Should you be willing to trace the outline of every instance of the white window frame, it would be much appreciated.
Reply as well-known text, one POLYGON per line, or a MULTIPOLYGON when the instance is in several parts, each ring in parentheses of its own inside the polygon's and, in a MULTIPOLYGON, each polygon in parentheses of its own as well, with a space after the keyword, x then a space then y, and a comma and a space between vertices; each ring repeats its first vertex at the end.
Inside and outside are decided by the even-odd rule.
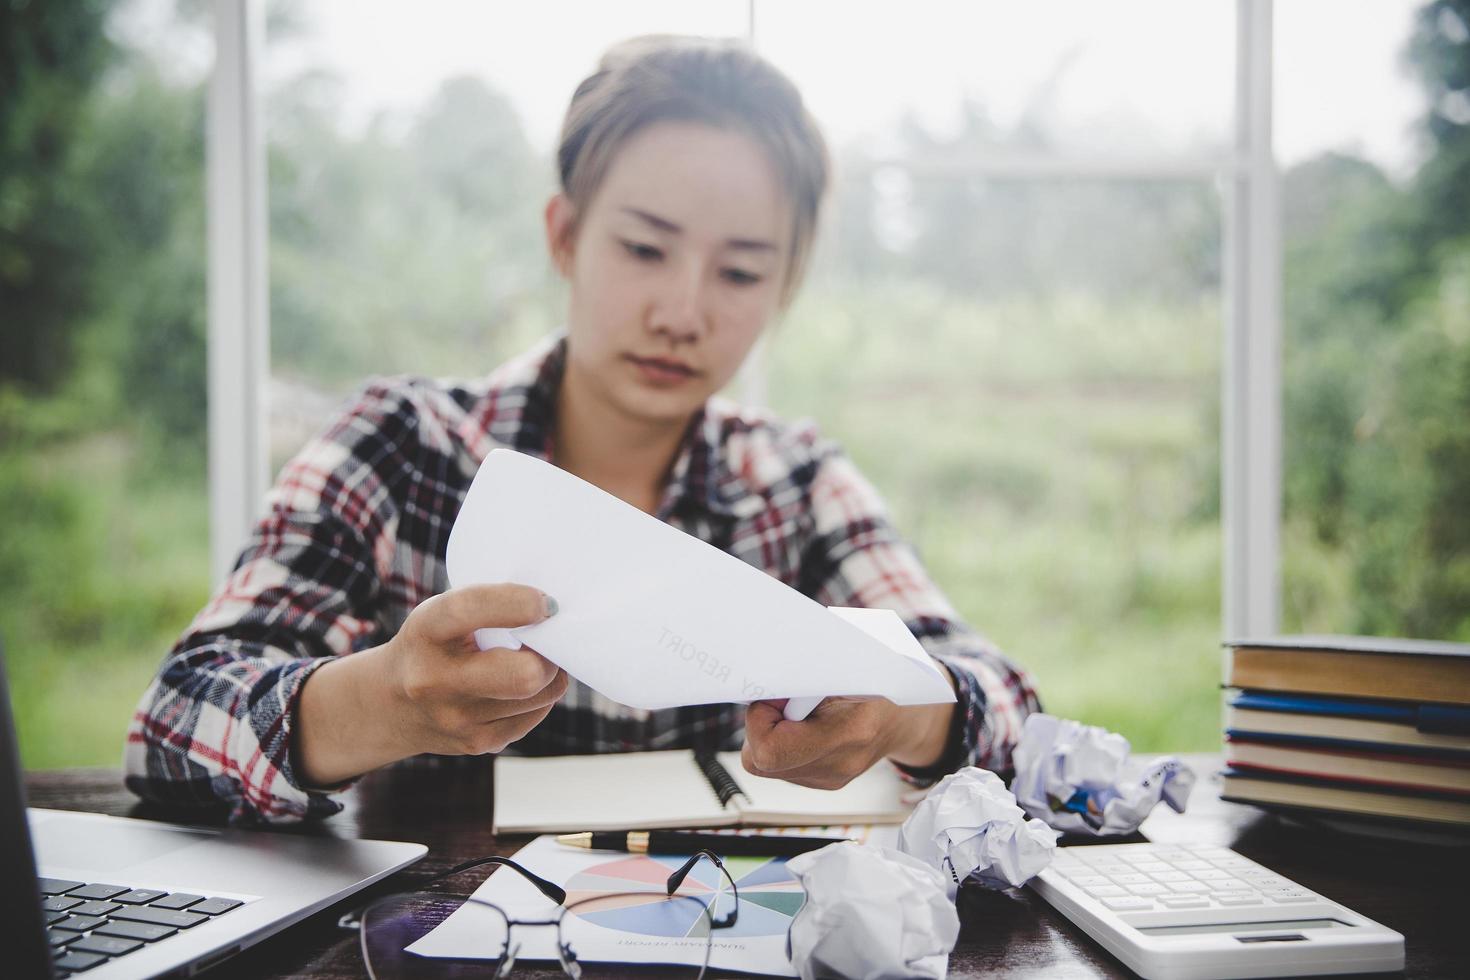
MULTIPOLYGON (((1281 221, 1280 184, 1272 137, 1272 0, 1236 0, 1236 90, 1233 152, 1222 158, 1109 160, 1022 156, 967 161, 959 173, 1020 179, 1088 178, 1093 179, 1216 179, 1225 197, 1224 350, 1222 385, 1222 630, 1232 637, 1276 632, 1280 613, 1281 431, 1281 221)), ((216 63, 210 87, 208 132, 209 302, 209 425, 211 566, 216 584, 222 581, 258 515, 269 480, 266 405, 270 373, 265 155, 258 96, 263 25, 261 0, 215 0, 216 63)), ((745 394, 761 400, 766 381, 760 352, 742 381, 745 394)), ((747 37, 756 44, 756 0, 748 0, 747 37)))

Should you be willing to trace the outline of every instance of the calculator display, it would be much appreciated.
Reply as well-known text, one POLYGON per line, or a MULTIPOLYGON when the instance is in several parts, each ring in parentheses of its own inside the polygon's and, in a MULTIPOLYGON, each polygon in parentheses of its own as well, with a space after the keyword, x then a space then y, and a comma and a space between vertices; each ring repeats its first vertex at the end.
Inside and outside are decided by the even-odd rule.
POLYGON ((1247 932, 1265 930, 1353 928, 1352 924, 1337 919, 1320 919, 1284 920, 1264 922, 1210 923, 1193 925, 1138 927, 1138 931, 1148 935, 1163 936, 1177 936, 1219 933, 1247 932))

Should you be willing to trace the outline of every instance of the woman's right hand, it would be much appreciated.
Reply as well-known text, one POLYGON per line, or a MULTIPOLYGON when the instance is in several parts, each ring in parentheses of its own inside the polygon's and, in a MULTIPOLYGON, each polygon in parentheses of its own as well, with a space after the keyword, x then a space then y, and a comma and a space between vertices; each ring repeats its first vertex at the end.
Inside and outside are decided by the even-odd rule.
POLYGON ((544 621, 552 605, 543 593, 524 585, 492 584, 453 589, 424 601, 411 612, 396 635, 382 646, 331 660, 311 674, 301 691, 295 745, 299 781, 306 786, 329 787, 393 761, 424 752, 449 755, 497 753, 533 730, 565 692, 569 680, 564 672, 529 648, 478 650, 473 631, 488 627, 516 628, 544 621))
POLYGON ((447 755, 496 753, 528 734, 567 690, 567 674, 529 648, 479 650, 473 634, 478 629, 489 627, 511 628, 536 624, 548 618, 550 601, 543 593, 524 585, 499 584, 466 586, 429 598, 410 613, 397 635, 384 646, 383 665, 406 754, 428 752, 447 755))

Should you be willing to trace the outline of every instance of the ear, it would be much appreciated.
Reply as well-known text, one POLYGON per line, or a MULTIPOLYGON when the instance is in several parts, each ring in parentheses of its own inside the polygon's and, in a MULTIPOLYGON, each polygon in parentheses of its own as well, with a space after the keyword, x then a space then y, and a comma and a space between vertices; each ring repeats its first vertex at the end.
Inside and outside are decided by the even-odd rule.
POLYGON ((576 233, 576 209, 570 200, 562 193, 556 193, 547 203, 544 214, 545 229, 549 254, 555 267, 564 278, 570 278, 576 233))

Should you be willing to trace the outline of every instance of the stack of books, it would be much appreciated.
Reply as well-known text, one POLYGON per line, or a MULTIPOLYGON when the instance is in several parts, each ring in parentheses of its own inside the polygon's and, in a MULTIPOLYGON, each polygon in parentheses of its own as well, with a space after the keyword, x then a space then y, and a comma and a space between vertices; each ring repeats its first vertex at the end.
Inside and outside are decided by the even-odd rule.
POLYGON ((1391 823, 1406 822, 1441 828, 1470 828, 1470 645, 1363 637, 1297 636, 1227 643, 1225 684, 1235 689, 1226 706, 1223 799, 1263 806, 1391 823))

